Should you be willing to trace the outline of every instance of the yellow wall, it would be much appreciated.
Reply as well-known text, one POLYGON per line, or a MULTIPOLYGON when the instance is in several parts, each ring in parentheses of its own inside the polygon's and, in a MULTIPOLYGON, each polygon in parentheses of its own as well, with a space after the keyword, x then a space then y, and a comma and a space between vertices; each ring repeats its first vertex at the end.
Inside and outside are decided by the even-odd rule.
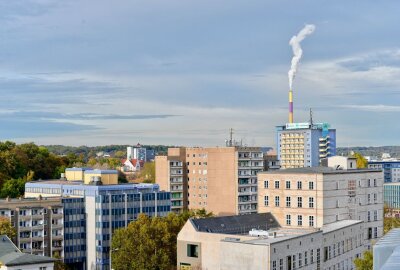
POLYGON ((92 173, 87 173, 87 171, 84 175, 84 184, 89 184, 91 180, 91 177, 95 176, 99 176, 101 179, 103 185, 111 185, 118 184, 118 175, 117 173, 113 174, 92 173))
POLYGON ((84 177, 84 172, 83 170, 79 171, 72 171, 66 170, 65 172, 65 176, 68 181, 82 181, 84 177))

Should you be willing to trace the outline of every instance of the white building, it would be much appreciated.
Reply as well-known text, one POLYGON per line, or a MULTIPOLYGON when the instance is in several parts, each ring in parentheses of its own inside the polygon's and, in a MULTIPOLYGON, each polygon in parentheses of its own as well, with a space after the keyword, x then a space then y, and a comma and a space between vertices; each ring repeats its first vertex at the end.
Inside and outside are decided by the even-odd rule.
POLYGON ((240 216, 218 217, 188 220, 178 235, 177 254, 177 268, 182 270, 193 269, 246 269, 281 270, 303 269, 307 270, 324 269, 354 269, 353 260, 361 255, 364 250, 363 221, 345 220, 326 225, 320 229, 310 228, 305 229, 280 227, 272 215, 268 213, 262 214, 252 214, 240 216), (254 236, 254 232, 258 232, 261 236, 254 236))
POLYGON ((18 249, 6 235, 0 235, 0 270, 54 270, 54 263, 55 259, 48 257, 42 256, 23 253, 18 249))

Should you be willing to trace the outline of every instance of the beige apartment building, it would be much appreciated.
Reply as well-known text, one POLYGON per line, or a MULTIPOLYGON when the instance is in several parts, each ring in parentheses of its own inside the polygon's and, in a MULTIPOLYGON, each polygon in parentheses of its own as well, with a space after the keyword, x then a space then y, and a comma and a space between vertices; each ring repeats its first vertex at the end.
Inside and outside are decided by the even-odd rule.
POLYGON ((257 213, 257 173, 263 170, 263 154, 259 147, 245 147, 234 146, 230 147, 221 147, 203 148, 199 147, 183 148, 169 148, 167 156, 156 156, 156 183, 160 185, 160 189, 171 192, 173 209, 177 211, 182 211, 185 209, 205 209, 212 212, 217 215, 225 215, 257 213))
POLYGON ((221 270, 245 269, 258 270, 292 270, 296 269, 315 270, 354 269, 353 260, 365 251, 363 231, 365 223, 355 220, 344 220, 325 225, 321 229, 309 228, 281 227, 270 213, 241 216, 215 217, 200 219, 189 219, 178 235, 177 242, 177 267, 181 270, 210 269, 221 270))
POLYGON ((8 218, 13 226, 16 230, 17 234, 13 241, 19 249, 25 253, 53 257, 57 255, 63 257, 64 240, 63 207, 61 197, 48 197, 44 198, 40 197, 38 198, 4 199, 0 201, 0 216, 8 218))
POLYGON ((327 224, 343 220, 360 220, 364 222, 364 237, 368 246, 383 235, 383 174, 381 170, 365 169, 350 169, 350 165, 353 166, 353 162, 350 158, 348 163, 342 162, 330 162, 334 168, 326 167, 298 168, 258 173, 258 205, 260 213, 271 212, 282 226, 297 228, 320 228, 327 224))

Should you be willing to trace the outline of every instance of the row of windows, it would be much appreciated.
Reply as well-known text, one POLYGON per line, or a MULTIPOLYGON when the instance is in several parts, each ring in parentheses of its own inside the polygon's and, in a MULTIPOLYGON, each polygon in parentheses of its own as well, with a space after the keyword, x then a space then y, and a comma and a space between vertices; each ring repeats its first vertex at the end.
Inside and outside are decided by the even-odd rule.
MULTIPOLYGON (((315 217, 313 216, 308 216, 308 226, 313 227, 314 227, 315 217)), ((292 224, 292 215, 288 214, 287 216, 286 214, 286 225, 290 226, 295 224, 292 224)), ((303 226, 303 215, 297 215, 297 226, 303 226)))
MULTIPOLYGON (((309 197, 308 200, 308 207, 310 208, 314 208, 314 197, 309 197)), ((302 208, 303 206, 303 198, 301 197, 297 197, 297 206, 298 208, 302 208)), ((279 196, 275 196, 274 199, 274 203, 275 207, 279 207, 280 205, 280 198, 279 196)), ((286 207, 292 207, 292 203, 291 197, 286 197, 286 207)), ((269 206, 270 202, 269 201, 269 196, 264 196, 264 206, 269 206)))
POLYGON ((305 267, 309 264, 313 264, 316 262, 319 266, 320 262, 320 258, 321 254, 319 247, 316 251, 315 253, 313 248, 309 251, 305 251, 304 253, 299 253, 295 255, 289 256, 288 255, 285 262, 284 259, 274 260, 272 262, 272 270, 277 270, 279 265, 279 270, 283 270, 284 268, 284 263, 286 264, 286 268, 284 269, 295 269, 303 267, 303 262, 305 267))
MULTIPOLYGON (((276 181, 273 181, 275 190, 276 189, 279 189, 281 185, 279 180, 274 180, 276 181)), ((299 190, 303 189, 303 185, 302 181, 297 181, 296 186, 298 190, 299 190)), ((310 181, 309 183, 308 181, 308 189, 310 190, 314 190, 314 182, 310 181)), ((285 188, 287 189, 291 189, 291 181, 285 181, 285 188)), ((267 189, 269 188, 269 182, 270 181, 266 180, 264 182, 264 188, 267 189)))

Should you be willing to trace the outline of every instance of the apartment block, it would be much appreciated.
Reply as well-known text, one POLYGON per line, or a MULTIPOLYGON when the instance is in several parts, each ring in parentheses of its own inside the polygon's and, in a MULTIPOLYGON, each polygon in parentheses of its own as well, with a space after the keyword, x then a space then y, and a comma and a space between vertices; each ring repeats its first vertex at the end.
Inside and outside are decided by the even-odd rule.
POLYGON ((330 129, 328 123, 289 123, 283 126, 277 126, 276 129, 277 135, 276 139, 278 160, 280 161, 281 168, 291 168, 312 167, 319 166, 321 159, 336 155, 336 129, 330 129))
POLYGON ((160 156, 156 157, 156 182, 160 185, 161 189, 176 193, 172 198, 177 201, 176 206, 181 211, 185 209, 205 209, 219 215, 244 214, 257 213, 257 173, 263 170, 264 163, 262 150, 257 147, 246 147, 235 146, 231 147, 223 147, 203 148, 199 147, 183 148, 170 148, 167 156, 160 156), (178 197, 182 194, 183 198, 178 197))
POLYGON ((37 255, 52 257, 57 256, 64 257, 64 246, 63 205, 60 197, 51 197, 47 198, 40 197, 34 198, 9 199, 0 200, 0 216, 8 218, 15 229, 17 233, 13 241, 22 252, 37 255))
POLYGON ((187 172, 185 158, 186 158, 186 154, 185 148, 169 148, 167 156, 155 156, 156 178, 156 183, 160 185, 160 189, 167 191, 171 193, 171 211, 178 213, 180 213, 187 209, 188 204, 187 187, 187 172))
POLYGON ((361 255, 366 248, 363 244, 363 235, 364 225, 362 221, 350 220, 344 220, 325 225, 321 229, 309 228, 297 228, 281 227, 270 212, 262 214, 252 214, 244 216, 237 216, 217 217, 201 219, 189 219, 178 235, 177 244, 177 267, 182 270, 199 269, 219 269, 223 270, 244 269, 290 270, 295 269, 315 270, 324 269, 354 269, 353 260, 361 255))
MULTIPOLYGON (((156 216, 166 216, 171 210, 170 192, 159 191, 159 186, 155 184, 135 184, 103 185, 97 181, 91 181, 89 185, 81 181, 49 180, 47 181, 36 181, 25 183, 25 197, 34 198, 42 198, 42 200, 51 200, 53 196, 58 196, 58 201, 62 208, 57 211, 52 211, 51 215, 59 215, 63 220, 64 225, 56 223, 60 231, 53 230, 52 241, 63 240, 64 242, 60 249, 63 253, 65 262, 75 269, 85 269, 110 270, 110 247, 113 233, 116 229, 125 227, 132 221, 136 220, 139 214, 143 213, 151 217, 156 216)), ((31 238, 26 235, 28 241, 32 241, 36 238, 31 238)), ((37 199, 29 199, 33 201, 40 201, 37 199)))
POLYGON ((258 173, 258 197, 260 213, 271 212, 282 226, 298 228, 320 228, 328 224, 343 220, 360 220, 365 222, 363 235, 368 246, 383 235, 383 176, 382 171, 370 169, 341 169, 337 169, 326 167, 300 168, 258 173))

